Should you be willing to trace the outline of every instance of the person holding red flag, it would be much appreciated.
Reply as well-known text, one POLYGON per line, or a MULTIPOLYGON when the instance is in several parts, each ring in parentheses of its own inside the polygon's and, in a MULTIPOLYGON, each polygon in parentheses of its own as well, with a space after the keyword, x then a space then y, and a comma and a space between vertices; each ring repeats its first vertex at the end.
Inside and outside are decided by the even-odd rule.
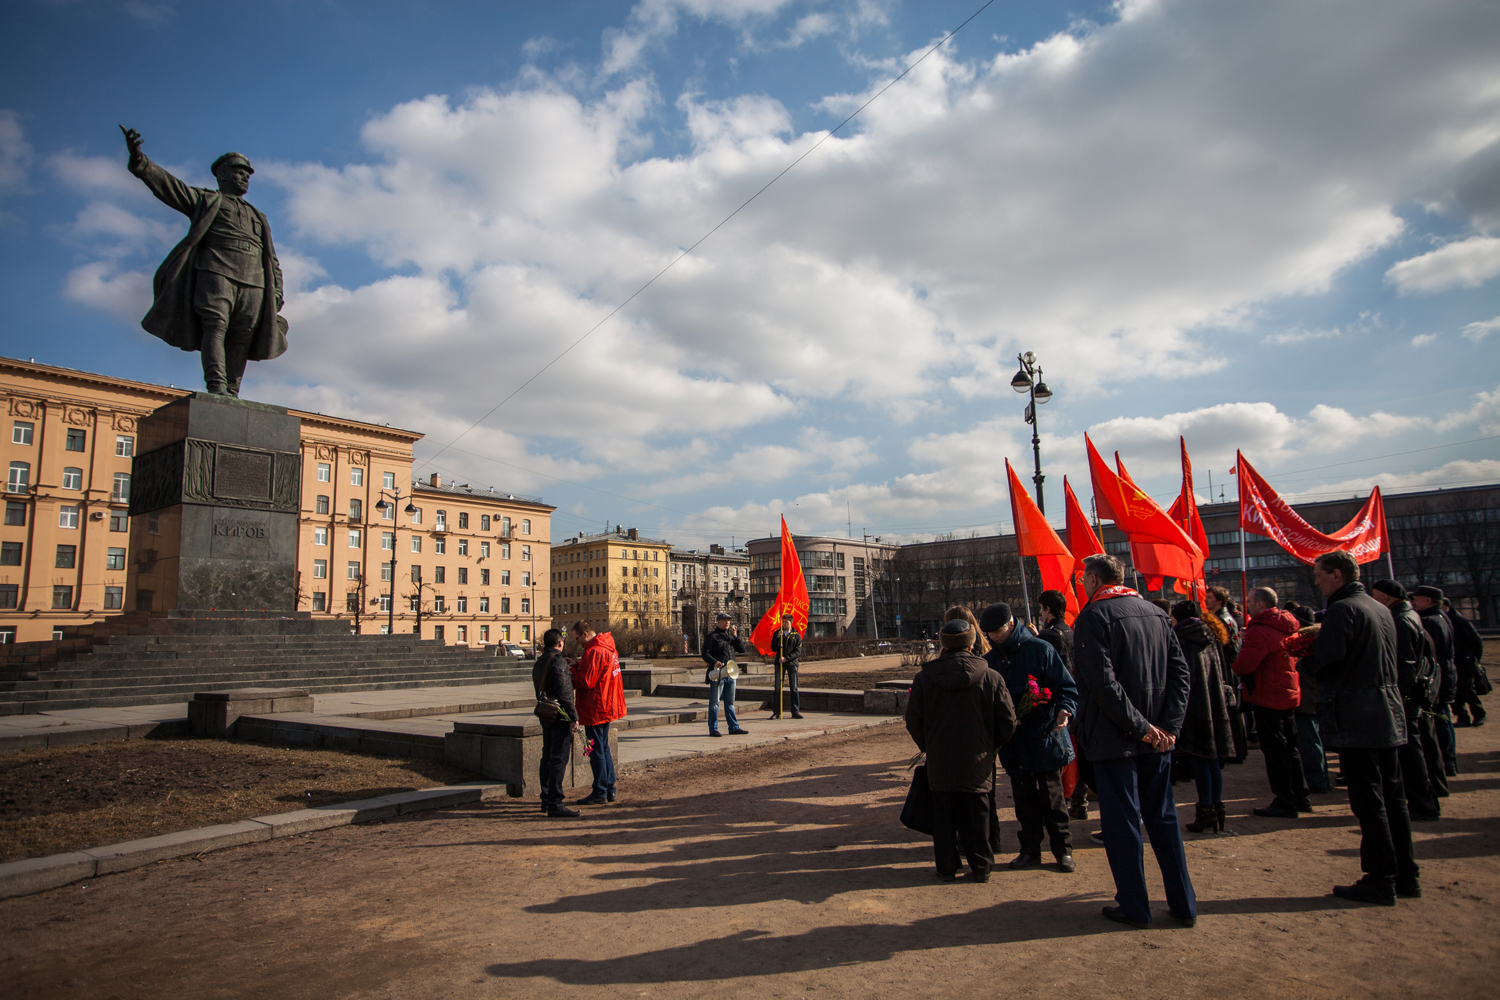
POLYGON ((751 644, 763 655, 777 655, 778 666, 773 718, 781 718, 783 709, 782 687, 784 679, 791 683, 791 713, 793 718, 801 719, 796 675, 800 660, 801 638, 807 631, 810 604, 805 580, 792 536, 783 515, 781 519, 781 546, 779 584, 777 596, 750 635, 751 644))

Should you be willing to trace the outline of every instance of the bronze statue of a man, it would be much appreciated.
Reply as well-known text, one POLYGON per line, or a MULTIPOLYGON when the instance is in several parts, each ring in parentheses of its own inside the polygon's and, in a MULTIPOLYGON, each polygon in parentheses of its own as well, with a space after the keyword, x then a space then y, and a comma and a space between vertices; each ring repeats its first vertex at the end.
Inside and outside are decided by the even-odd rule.
POLYGON ((282 277, 266 216, 243 199, 253 170, 246 156, 233 152, 222 155, 211 165, 219 190, 190 187, 151 161, 141 152, 142 138, 138 131, 122 127, 130 154, 128 169, 143 181, 160 201, 190 217, 190 230, 159 267, 153 281, 153 305, 142 321, 143 329, 184 351, 200 350, 207 392, 237 397, 247 361, 274 359, 286 351, 287 321, 278 314, 283 304, 282 277))

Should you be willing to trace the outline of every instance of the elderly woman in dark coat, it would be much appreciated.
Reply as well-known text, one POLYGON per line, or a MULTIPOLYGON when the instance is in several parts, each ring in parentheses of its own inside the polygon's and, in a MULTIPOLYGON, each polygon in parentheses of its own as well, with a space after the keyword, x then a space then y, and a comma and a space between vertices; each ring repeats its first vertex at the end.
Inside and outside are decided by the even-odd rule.
POLYGON ((1186 829, 1196 833, 1224 829, 1226 813, 1222 800, 1223 784, 1219 760, 1232 754, 1231 713, 1226 696, 1220 652, 1221 644, 1196 602, 1183 600, 1171 609, 1176 635, 1190 669, 1190 687, 1187 711, 1175 748, 1176 752, 1186 755, 1191 760, 1198 791, 1195 822, 1186 825, 1186 829))

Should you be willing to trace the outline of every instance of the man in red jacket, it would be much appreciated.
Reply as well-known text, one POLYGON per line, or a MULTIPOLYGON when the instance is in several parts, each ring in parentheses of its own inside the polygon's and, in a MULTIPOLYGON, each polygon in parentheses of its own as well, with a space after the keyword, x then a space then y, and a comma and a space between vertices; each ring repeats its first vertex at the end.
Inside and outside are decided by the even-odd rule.
POLYGON ((1271 588, 1257 588, 1250 593, 1247 608, 1250 616, 1244 631, 1241 648, 1231 667, 1244 681, 1246 701, 1253 707, 1260 743, 1274 799, 1268 807, 1253 809, 1256 816, 1295 819, 1300 812, 1313 812, 1298 751, 1295 711, 1300 699, 1300 681, 1293 662, 1283 647, 1284 640, 1299 629, 1299 621, 1289 613, 1279 609, 1277 595, 1271 588))
POLYGON ((616 801, 616 774, 609 741, 609 723, 626 716, 626 709, 621 669, 611 633, 596 633, 588 621, 578 621, 572 627, 573 636, 585 648, 582 657, 571 669, 580 721, 592 746, 589 756, 594 779, 590 794, 574 803, 582 806, 616 801))

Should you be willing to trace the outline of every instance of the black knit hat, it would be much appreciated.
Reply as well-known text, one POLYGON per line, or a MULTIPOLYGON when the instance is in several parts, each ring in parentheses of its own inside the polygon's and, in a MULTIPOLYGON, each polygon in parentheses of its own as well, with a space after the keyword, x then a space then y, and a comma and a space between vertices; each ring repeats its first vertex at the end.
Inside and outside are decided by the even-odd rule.
POLYGON ((1441 589, 1433 586, 1425 585, 1416 587, 1412 592, 1412 596, 1426 597, 1439 604, 1444 598, 1444 594, 1441 589))
POLYGON ((1405 589, 1398 581, 1391 579, 1383 579, 1377 581, 1372 585, 1372 589, 1383 593, 1397 600, 1404 600, 1408 597, 1405 589))
POLYGON ((1302 626, 1308 626, 1316 623, 1315 613, 1312 609, 1305 606, 1300 605, 1289 612, 1299 623, 1302 626))
POLYGON ((984 609, 979 618, 980 630, 987 633, 1002 629, 1013 620, 1013 614, 1009 605, 1003 602, 990 605, 984 609))
POLYGON ((968 649, 973 645, 974 639, 973 631, 969 623, 962 619, 956 619, 945 623, 939 634, 940 642, 944 650, 968 649))

